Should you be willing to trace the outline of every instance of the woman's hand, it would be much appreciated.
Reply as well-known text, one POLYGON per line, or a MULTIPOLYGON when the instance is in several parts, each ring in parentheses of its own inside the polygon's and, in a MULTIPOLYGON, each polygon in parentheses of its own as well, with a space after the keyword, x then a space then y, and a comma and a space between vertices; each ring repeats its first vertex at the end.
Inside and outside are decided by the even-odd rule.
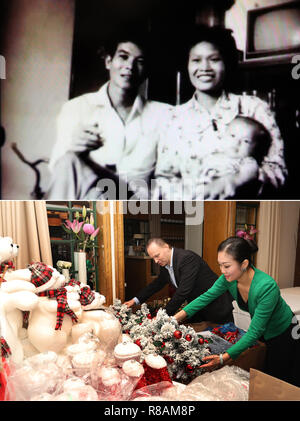
POLYGON ((174 319, 175 318, 177 322, 179 322, 185 319, 187 315, 187 313, 183 310, 180 311, 174 315, 174 319))
POLYGON ((99 133, 98 124, 90 125, 78 125, 74 131, 72 137, 72 142, 70 150, 73 152, 78 153, 91 152, 89 151, 95 150, 103 146, 104 142, 99 133))
MULTIPOLYGON (((201 365, 201 368, 215 369, 221 365, 221 360, 220 355, 215 354, 213 355, 207 356, 203 358, 202 357, 202 361, 207 361, 207 364, 201 365)), ((228 353, 224 353, 223 355, 222 353, 223 359, 223 364, 230 359, 230 357, 228 353)))
POLYGON ((285 177, 283 171, 280 167, 280 166, 270 162, 266 162, 262 164, 260 178, 265 183, 269 182, 274 188, 278 188, 284 185, 285 181, 285 177))

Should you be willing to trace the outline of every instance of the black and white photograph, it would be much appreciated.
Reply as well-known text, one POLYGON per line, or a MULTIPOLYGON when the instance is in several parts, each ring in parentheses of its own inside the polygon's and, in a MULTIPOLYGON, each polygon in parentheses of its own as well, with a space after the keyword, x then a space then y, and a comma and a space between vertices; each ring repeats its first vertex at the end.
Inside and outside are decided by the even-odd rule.
POLYGON ((192 200, 252 199, 299 200, 297 177, 299 128, 300 44, 300 1, 260 0, 187 1, 129 0, 51 0, 2 1, 1 48, 2 65, 1 94, 1 198, 6 199, 113 199, 192 200))
POLYGON ((291 413, 300 400, 300 194, 298 169, 300 152, 300 0, 0 0, 0 411, 36 407, 38 401, 61 416, 62 409, 80 411, 84 417, 114 415, 133 419, 146 416, 213 416, 219 409, 222 417, 267 409, 275 410, 275 402, 291 413))

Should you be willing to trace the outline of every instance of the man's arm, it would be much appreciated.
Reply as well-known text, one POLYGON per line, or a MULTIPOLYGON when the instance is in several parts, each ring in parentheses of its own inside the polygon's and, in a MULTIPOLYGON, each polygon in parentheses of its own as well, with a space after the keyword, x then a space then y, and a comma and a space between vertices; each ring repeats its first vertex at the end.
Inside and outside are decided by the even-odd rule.
POLYGON ((87 111, 82 106, 82 99, 78 97, 64 104, 57 119, 57 137, 51 156, 49 165, 52 170, 56 162, 68 151, 78 153, 88 152, 97 149, 103 145, 103 141, 102 141, 97 123, 89 124, 82 123, 86 120, 86 115, 87 111))
POLYGON ((167 272, 167 269, 163 268, 162 268, 158 277, 148 285, 140 291, 139 292, 136 296, 140 303, 144 302, 154 294, 162 289, 168 282, 168 278, 169 276, 167 272))

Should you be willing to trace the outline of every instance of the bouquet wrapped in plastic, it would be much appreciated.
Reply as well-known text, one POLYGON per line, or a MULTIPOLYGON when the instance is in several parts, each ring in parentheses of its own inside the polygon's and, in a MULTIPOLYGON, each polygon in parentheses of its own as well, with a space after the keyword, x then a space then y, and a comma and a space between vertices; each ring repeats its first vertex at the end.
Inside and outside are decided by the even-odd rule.
POLYGON ((221 369, 206 373, 196 378, 190 383, 186 387, 180 396, 180 400, 193 401, 244 401, 248 400, 249 384, 249 373, 239 367, 233 366, 225 366, 221 369))
POLYGON ((66 378, 66 374, 56 363, 58 355, 53 352, 50 353, 46 352, 26 359, 22 365, 10 365, 10 374, 7 380, 7 390, 8 394, 6 399, 17 401, 28 401, 38 395, 45 394, 54 395, 60 391, 66 378))

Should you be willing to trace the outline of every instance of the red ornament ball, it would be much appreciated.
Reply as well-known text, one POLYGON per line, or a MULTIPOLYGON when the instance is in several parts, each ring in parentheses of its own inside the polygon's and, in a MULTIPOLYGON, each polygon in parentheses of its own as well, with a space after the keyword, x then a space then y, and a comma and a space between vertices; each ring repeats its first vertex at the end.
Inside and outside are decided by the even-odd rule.
POLYGON ((204 339, 203 338, 200 338, 199 337, 198 342, 201 346, 204 342, 204 339))
POLYGON ((135 341, 135 345, 136 344, 140 347, 141 347, 141 343, 140 339, 138 339, 135 341))
POLYGON ((192 336, 189 334, 188 333, 185 337, 186 340, 190 342, 192 340, 192 336))
POLYGON ((182 332, 178 330, 175 330, 173 334, 173 335, 176 339, 180 339, 182 336, 182 332))
POLYGON ((152 317, 150 313, 148 313, 147 316, 148 319, 152 319, 152 317))

